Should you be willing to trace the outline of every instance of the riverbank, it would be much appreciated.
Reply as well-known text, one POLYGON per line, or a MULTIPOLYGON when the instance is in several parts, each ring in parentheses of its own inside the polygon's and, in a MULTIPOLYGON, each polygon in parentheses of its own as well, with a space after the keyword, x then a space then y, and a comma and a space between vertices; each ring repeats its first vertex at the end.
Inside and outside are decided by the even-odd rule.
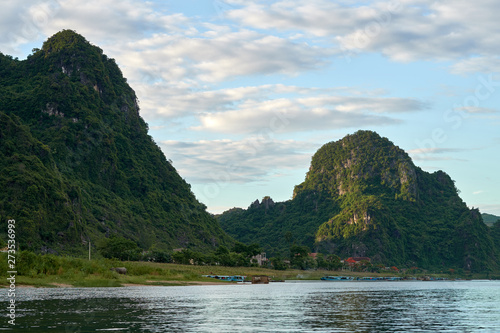
MULTIPOLYGON (((17 266, 16 287, 48 287, 52 288, 69 287, 116 287, 140 285, 155 286, 177 286, 198 285, 231 284, 236 282, 221 281, 201 276, 204 275, 245 275, 249 281, 253 275, 265 275, 276 281, 287 280, 318 280, 324 276, 350 275, 356 278, 370 276, 375 277, 404 276, 395 272, 376 273, 343 271, 311 270, 306 271, 294 269, 281 271, 256 267, 233 267, 184 265, 169 263, 135 262, 124 262, 115 260, 101 259, 90 260, 78 258, 64 257, 49 255, 45 256, 28 253, 19 256, 17 266), (113 270, 116 267, 125 267, 128 274, 120 274, 113 270)), ((447 274, 432 274, 424 273, 414 277, 430 276, 435 277, 481 279, 493 278, 484 274, 479 274, 464 276, 451 276, 447 274)), ((0 287, 7 287, 8 281, 3 278, 0 282, 0 287)), ((1 258, 0 266, 4 266, 7 261, 1 258)), ((0 267, 3 272, 9 271, 6 267, 0 267)))
MULTIPOLYGON (((25 279, 21 279, 22 283, 17 285, 16 288, 64 288, 87 287, 127 287, 150 286, 199 286, 222 285, 232 284, 231 282, 217 281, 214 282, 210 281, 164 281, 166 280, 158 281, 147 280, 143 283, 122 283, 116 284, 114 281, 111 283, 102 280, 103 283, 89 283, 89 281, 85 282, 80 281, 74 284, 54 282, 50 282, 44 279, 33 281, 23 281, 25 279), (34 284, 25 284, 28 282, 32 282, 34 284)), ((0 285, 0 289, 9 287, 6 285, 0 285)))
MULTIPOLYGON (((70 259, 76 264, 74 268, 69 267, 70 263, 66 262, 58 268, 28 275, 17 275, 16 280, 17 287, 48 287, 52 288, 63 287, 111 287, 144 286, 176 286, 199 285, 224 285, 237 283, 219 280, 201 276, 210 274, 217 275, 245 275, 249 281, 253 275, 267 275, 273 280, 279 281, 284 280, 318 280, 325 275, 341 274, 343 272, 325 271, 321 270, 315 271, 307 271, 295 270, 279 271, 255 267, 232 267, 184 265, 165 263, 135 262, 124 262, 105 260, 87 262, 94 267, 93 271, 81 266, 80 260, 70 259), (127 268, 127 274, 120 274, 110 269, 113 267, 123 267, 127 268)), ((8 282, 0 281, 0 287, 6 287, 8 282)), ((359 272, 354 274, 362 276, 359 272)))

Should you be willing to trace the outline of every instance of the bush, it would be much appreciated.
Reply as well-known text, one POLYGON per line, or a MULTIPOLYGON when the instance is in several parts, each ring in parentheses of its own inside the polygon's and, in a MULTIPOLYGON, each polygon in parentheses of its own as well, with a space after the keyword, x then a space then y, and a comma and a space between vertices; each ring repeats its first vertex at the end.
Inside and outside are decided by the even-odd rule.
POLYGON ((281 258, 277 257, 271 257, 270 260, 271 264, 275 270, 285 270, 287 269, 287 265, 281 258))
POLYGON ((18 255, 16 264, 16 268, 19 275, 33 275, 34 272, 35 276, 38 272, 38 265, 41 260, 40 256, 32 252, 26 251, 22 251, 18 253, 18 255))
POLYGON ((98 245, 99 252, 106 258, 112 259, 127 260, 138 260, 140 255, 141 250, 135 242, 131 240, 126 239, 122 237, 112 237, 114 238, 105 239, 101 240, 98 245))
POLYGON ((151 260, 155 262, 164 263, 171 263, 173 259, 172 260, 172 256, 169 252, 161 251, 153 251, 150 257, 151 260))

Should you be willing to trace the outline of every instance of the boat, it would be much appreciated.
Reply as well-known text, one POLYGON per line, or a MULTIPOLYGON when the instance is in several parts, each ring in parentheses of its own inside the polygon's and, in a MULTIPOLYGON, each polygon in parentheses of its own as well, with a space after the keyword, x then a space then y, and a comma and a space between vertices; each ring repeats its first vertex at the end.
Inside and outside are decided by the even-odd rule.
POLYGON ((329 281, 350 281, 354 280, 354 278, 349 276, 325 276, 320 278, 322 279, 320 280, 329 281))
POLYGON ((381 277, 380 277, 361 277, 357 279, 360 281, 380 281, 385 279, 381 277))
POLYGON ((225 281, 238 282, 244 282, 246 276, 236 275, 231 276, 227 275, 203 275, 201 276, 206 277, 213 278, 225 281))
POLYGON ((385 277, 384 280, 389 281, 399 281, 404 279, 401 277, 385 277))

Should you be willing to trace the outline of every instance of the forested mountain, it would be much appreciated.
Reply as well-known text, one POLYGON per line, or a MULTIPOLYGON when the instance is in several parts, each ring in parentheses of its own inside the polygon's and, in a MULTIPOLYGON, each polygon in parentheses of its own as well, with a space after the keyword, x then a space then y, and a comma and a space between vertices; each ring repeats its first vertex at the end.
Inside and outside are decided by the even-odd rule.
POLYGON ((9 219, 16 219, 16 239, 21 248, 53 252, 80 252, 88 242, 115 235, 131 239, 144 248, 170 249, 178 247, 211 248, 231 241, 202 203, 198 202, 187 184, 180 176, 148 134, 148 126, 140 116, 137 98, 113 59, 108 58, 101 49, 90 44, 85 38, 69 29, 55 34, 23 62, 0 53, 0 188, 0 220, 4 223, 9 219))
POLYGON ((495 222, 500 221, 500 216, 496 216, 496 215, 485 213, 481 213, 482 217, 485 224, 489 226, 492 226, 495 222))
POLYGON ((372 261, 389 265, 417 266, 427 268, 458 268, 473 271, 482 271, 498 268, 498 250, 493 240, 493 234, 483 222, 478 209, 470 210, 458 195, 457 190, 452 179, 443 170, 430 174, 415 166, 407 153, 388 140, 371 131, 359 131, 338 141, 326 144, 315 153, 304 182, 294 188, 293 199, 285 202, 274 203, 271 198, 265 197, 262 202, 256 201, 247 209, 231 209, 218 217, 222 227, 239 241, 260 243, 271 254, 286 254, 292 244, 305 245, 318 252, 331 253, 341 256, 371 257, 372 261))

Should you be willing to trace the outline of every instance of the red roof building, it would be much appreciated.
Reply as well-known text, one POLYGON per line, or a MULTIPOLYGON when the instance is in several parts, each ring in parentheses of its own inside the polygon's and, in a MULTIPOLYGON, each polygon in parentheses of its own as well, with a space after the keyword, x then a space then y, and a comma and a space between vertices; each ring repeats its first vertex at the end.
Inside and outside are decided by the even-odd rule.
POLYGON ((368 257, 350 257, 344 261, 350 265, 353 265, 362 261, 366 261, 370 262, 372 260, 368 257))

